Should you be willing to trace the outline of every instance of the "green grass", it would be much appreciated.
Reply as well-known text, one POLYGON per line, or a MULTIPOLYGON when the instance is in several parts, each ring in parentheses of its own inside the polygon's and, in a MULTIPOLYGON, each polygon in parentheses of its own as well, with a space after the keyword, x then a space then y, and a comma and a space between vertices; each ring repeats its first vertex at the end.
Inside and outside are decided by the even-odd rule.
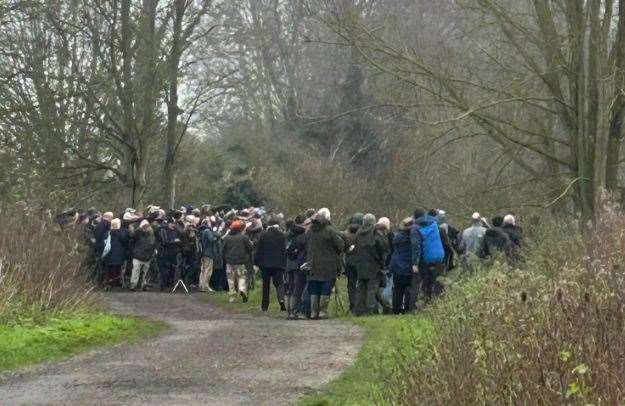
POLYGON ((0 371, 13 369, 45 361, 68 357, 75 354, 98 346, 115 344, 124 341, 133 341, 146 336, 154 336, 165 328, 165 324, 136 318, 118 316, 102 313, 79 313, 77 314, 62 314, 55 317, 51 317, 41 324, 6 326, 0 326, 0 371))
MULTIPOLYGON (((420 348, 414 344, 422 342, 424 346, 428 344, 434 335, 432 321, 425 315, 411 315, 399 316, 389 315, 369 317, 352 317, 345 309, 348 303, 345 279, 339 279, 337 283, 339 294, 338 300, 333 296, 328 310, 331 316, 360 326, 364 331, 365 336, 363 344, 354 364, 344 371, 340 377, 329 384, 319 392, 306 397, 299 402, 304 406, 339 405, 379 405, 388 404, 388 380, 397 369, 396 363, 401 359, 417 358, 420 348), (404 357, 395 356, 399 351, 404 357)), ((203 296, 205 301, 239 312, 260 313, 261 295, 261 281, 256 281, 256 289, 250 291, 248 303, 228 303, 228 295, 222 292, 203 296)), ((286 317, 285 313, 281 313, 272 286, 270 307, 268 315, 272 317, 286 317)))

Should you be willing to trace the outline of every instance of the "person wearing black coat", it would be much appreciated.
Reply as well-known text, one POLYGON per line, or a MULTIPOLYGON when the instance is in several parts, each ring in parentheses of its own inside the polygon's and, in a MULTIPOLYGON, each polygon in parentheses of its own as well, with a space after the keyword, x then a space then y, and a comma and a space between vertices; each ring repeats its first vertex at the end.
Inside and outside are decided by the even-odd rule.
POLYGON ((129 235, 127 230, 121 228, 121 222, 118 218, 111 221, 110 240, 110 249, 103 259, 105 268, 104 279, 104 285, 108 287, 121 286, 122 284, 122 277, 121 270, 127 258, 129 249, 129 235))
POLYGON ((288 224, 289 232, 287 236, 287 264, 285 282, 285 295, 288 314, 288 319, 297 319, 303 292, 306 284, 306 273, 300 269, 305 261, 305 241, 303 237, 306 231, 304 224, 305 219, 301 216, 297 216, 292 223, 288 224))
POLYGON ((171 221, 167 222, 165 221, 159 226, 157 235, 158 257, 157 259, 159 272, 160 286, 161 291, 173 286, 175 271, 177 264, 180 240, 177 228, 175 222, 171 221))
POLYGON ((273 282, 277 295, 281 310, 286 311, 284 300, 283 280, 287 262, 286 245, 286 238, 280 229, 278 219, 274 218, 269 220, 267 230, 260 234, 256 248, 254 263, 261 269, 262 279, 262 302, 261 307, 262 311, 267 311, 269 306, 270 283, 273 282))
POLYGON ((480 251, 478 256, 481 258, 490 258, 498 254, 504 254, 509 261, 512 251, 512 243, 505 231, 501 228, 503 221, 503 217, 494 217, 492 220, 493 227, 488 228, 485 233, 480 251))

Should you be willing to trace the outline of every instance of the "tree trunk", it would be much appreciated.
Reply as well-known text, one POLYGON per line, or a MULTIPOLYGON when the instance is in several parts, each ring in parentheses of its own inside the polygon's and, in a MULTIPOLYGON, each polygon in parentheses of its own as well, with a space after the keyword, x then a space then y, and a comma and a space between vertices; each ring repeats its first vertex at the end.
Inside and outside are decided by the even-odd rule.
POLYGON ((167 113, 166 153, 163 171, 163 194, 162 198, 170 210, 173 210, 175 206, 175 160, 179 140, 178 127, 178 118, 180 111, 178 104, 178 74, 180 61, 182 53, 182 26, 184 14, 184 0, 176 0, 172 42, 172 47, 168 63, 168 90, 167 113))

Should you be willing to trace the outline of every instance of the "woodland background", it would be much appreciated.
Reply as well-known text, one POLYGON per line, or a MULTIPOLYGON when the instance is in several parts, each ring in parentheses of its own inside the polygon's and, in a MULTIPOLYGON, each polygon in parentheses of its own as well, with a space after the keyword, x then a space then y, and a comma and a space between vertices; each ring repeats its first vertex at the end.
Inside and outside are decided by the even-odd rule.
POLYGON ((595 216, 604 189, 621 196, 625 63, 625 2, 606 0, 230 0, 66 0, 0 1, 0 195, 6 200, 85 208, 92 205, 120 208, 155 203, 169 208, 186 203, 265 204, 292 213, 308 207, 330 206, 340 213, 363 209, 397 217, 418 205, 444 208, 457 217, 472 212, 532 211, 595 216))

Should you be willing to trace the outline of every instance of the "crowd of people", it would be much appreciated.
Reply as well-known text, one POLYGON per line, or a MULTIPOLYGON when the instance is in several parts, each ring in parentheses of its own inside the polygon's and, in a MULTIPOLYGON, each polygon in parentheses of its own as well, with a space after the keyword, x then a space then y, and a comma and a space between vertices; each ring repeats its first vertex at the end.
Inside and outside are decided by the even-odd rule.
POLYGON ((475 212, 467 229, 460 231, 448 223, 445 211, 417 209, 394 227, 388 217, 377 218, 372 214, 355 213, 348 219, 346 228, 341 231, 333 224, 330 209, 309 210, 288 220, 282 214, 255 207, 239 210, 204 205, 200 208, 186 206, 167 212, 159 207, 149 206, 144 213, 128 207, 118 218, 113 212, 69 210, 57 217, 59 224, 76 232, 86 247, 85 268, 91 269, 94 281, 104 289, 117 288, 171 290, 180 279, 189 287, 203 292, 228 291, 229 302, 246 301, 257 277, 262 280, 262 311, 269 309, 271 284, 275 287, 278 303, 289 319, 304 317, 318 319, 327 317, 329 301, 339 276, 346 276, 350 311, 359 316, 382 312, 398 314, 412 312, 444 289, 437 279, 457 266, 468 271, 489 258, 499 256, 510 262, 521 261, 522 232, 513 215, 494 217, 490 222, 475 212))

